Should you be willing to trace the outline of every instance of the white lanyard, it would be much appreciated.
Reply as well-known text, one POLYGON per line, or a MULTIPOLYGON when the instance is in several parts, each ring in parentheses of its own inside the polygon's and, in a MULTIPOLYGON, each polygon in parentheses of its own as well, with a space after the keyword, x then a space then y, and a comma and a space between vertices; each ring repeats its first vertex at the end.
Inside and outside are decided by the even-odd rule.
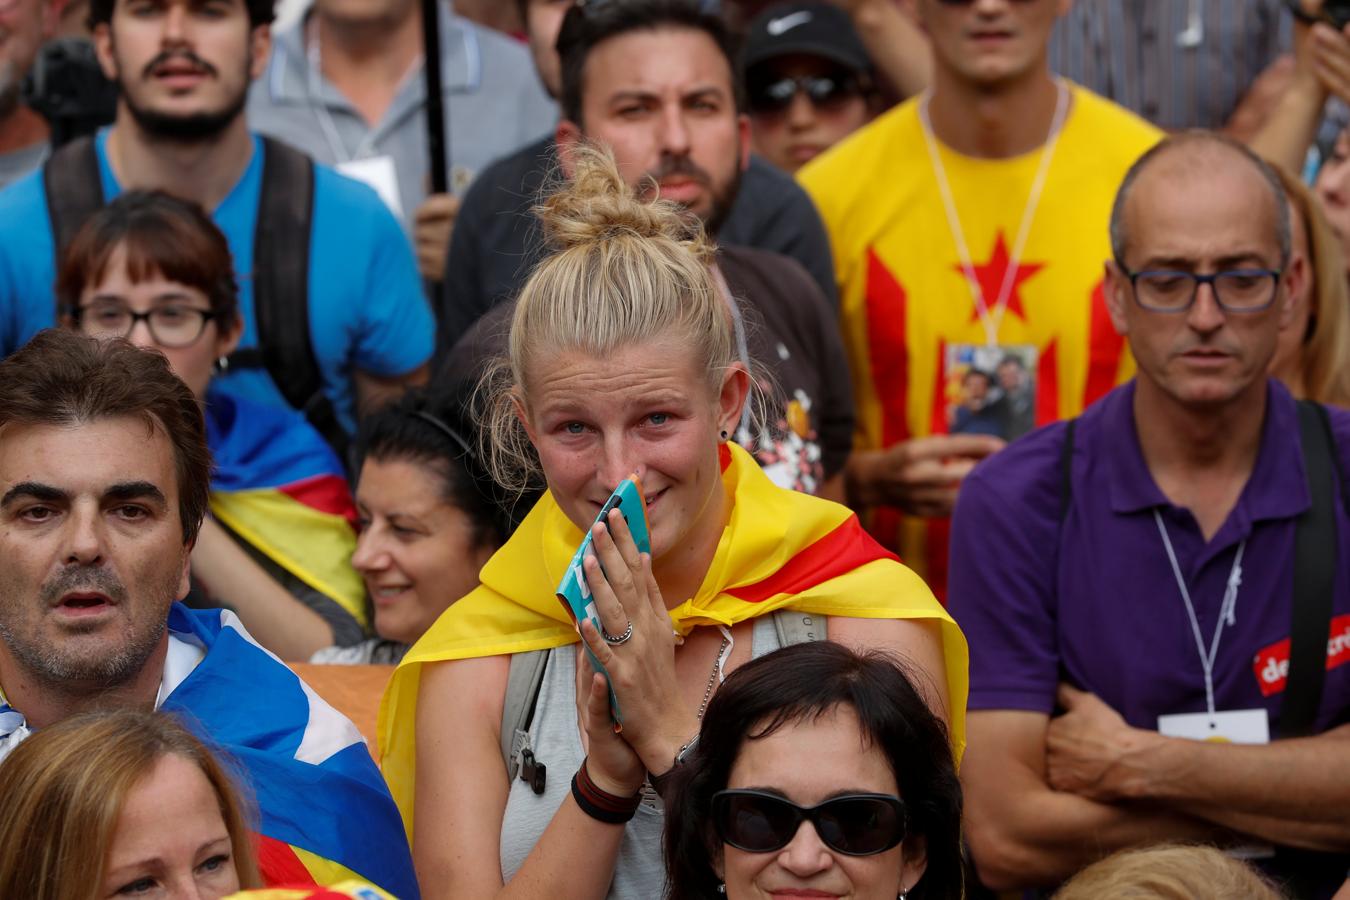
POLYGON ((941 196, 950 231, 956 244, 963 272, 975 302, 977 312, 985 331, 987 344, 993 346, 998 343, 997 336, 1016 278, 1022 256, 1068 110, 1070 93, 1063 80, 1055 79, 1058 91, 1056 106, 1050 129, 1042 149, 1038 167, 1022 215, 1013 249, 991 314, 975 271, 971 255, 932 128, 928 111, 932 90, 926 92, 919 105, 919 114, 926 145, 941 196))
POLYGON ((1160 513, 1155 508, 1154 516, 1172 567, 1177 584, 1187 612, 1204 673, 1207 707, 1211 721, 1215 717, 1216 707, 1214 697, 1213 670, 1224 625, 1235 626, 1235 609, 1242 576, 1241 564, 1246 544, 1245 539, 1238 547, 1227 582, 1210 650, 1206 653, 1197 616, 1171 542, 1160 513))

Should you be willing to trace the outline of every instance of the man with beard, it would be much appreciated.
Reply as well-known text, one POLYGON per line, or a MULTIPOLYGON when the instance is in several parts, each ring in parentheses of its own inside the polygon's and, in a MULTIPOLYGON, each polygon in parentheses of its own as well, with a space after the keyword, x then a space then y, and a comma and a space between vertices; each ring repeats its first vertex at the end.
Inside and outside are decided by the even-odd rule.
MULTIPOLYGON (((585 141, 609 147, 626 182, 645 196, 675 201, 712 233, 724 237, 719 227, 729 219, 749 156, 749 125, 737 102, 735 72, 723 23, 690 0, 627 0, 623 3, 571 7, 563 18, 557 44, 561 59, 561 102, 564 118, 557 128, 556 145, 562 175, 570 175, 572 150, 585 141)), ((745 421, 734 437, 752 451, 777 485, 842 499, 841 474, 851 446, 852 406, 847 366, 831 305, 803 267, 784 255, 723 242, 717 265, 732 295, 727 298, 750 372, 761 378, 769 400, 762 428, 745 421)), ((447 360, 458 377, 476 378, 484 362, 502 349, 512 307, 501 303, 476 322, 447 360)), ((517 256, 510 264, 523 280, 542 245, 540 236, 529 237, 525 258, 517 256)), ((533 219, 517 223, 533 230, 533 219)))
POLYGON ((49 130, 45 120, 22 102, 20 97, 22 82, 32 67, 40 44, 51 36, 59 15, 60 3, 49 0, 15 0, 0 6, 0 189, 38 166, 46 155, 49 130))
MULTIPOLYGON (((243 110, 249 84, 265 67, 271 43, 272 0, 95 0, 90 12, 96 51, 105 74, 119 86, 116 122, 95 137, 88 168, 96 167, 104 201, 128 189, 160 189, 202 204, 225 233, 234 256, 245 328, 241 347, 252 354, 251 365, 236 364, 217 378, 221 388, 265 403, 286 404, 283 388, 256 360, 276 351, 275 343, 260 347, 255 291, 275 270, 254 267, 270 248, 254 236, 260 226, 280 229, 263 196, 274 152, 249 131, 243 110)), ((314 165, 308 231, 299 226, 279 235, 309 257, 300 283, 308 288, 307 318, 317 398, 330 404, 337 432, 353 431, 358 408, 378 403, 423 377, 431 349, 431 320, 410 246, 397 221, 370 188, 314 165)), ((0 194, 0 354, 11 353, 56 318, 53 290, 56 236, 52 210, 59 210, 66 182, 58 178, 55 198, 49 192, 44 175, 63 157, 59 154, 43 168, 0 194)), ((307 162, 292 151, 287 158, 307 162)))
POLYGON ((267 883, 324 884, 359 876, 400 897, 416 897, 417 885, 399 814, 357 729, 252 639, 232 612, 189 609, 174 601, 187 593, 190 556, 208 506, 211 461, 201 409, 190 389, 174 375, 165 357, 119 341, 103 341, 49 329, 0 364, 0 760, 32 732, 84 711, 126 705, 174 713, 205 742, 236 760, 246 793, 257 801, 258 859, 267 883))
MULTIPOLYGON (((558 171, 556 135, 529 145, 485 168, 464 196, 450 243, 438 311, 438 353, 445 354, 490 307, 513 298, 544 251, 530 208, 546 191, 548 179, 558 171)), ((740 184, 721 186, 726 202, 713 221, 704 220, 721 244, 754 247, 792 257, 807 270, 833 305, 835 294, 833 265, 824 228, 811 200, 793 180, 757 155, 739 161, 740 184)), ((575 4, 558 0, 519 0, 536 69, 547 92, 562 103, 564 121, 586 136, 592 136, 580 121, 579 97, 568 100, 558 37, 564 16, 575 4)), ((695 4, 643 2, 632 18, 651 28, 660 23, 666 9, 695 4)), ((591 49, 597 41, 574 42, 564 55, 571 56, 572 82, 578 86, 591 49)), ((602 26, 613 10, 578 5, 578 17, 602 26)), ((740 97, 733 93, 739 111, 740 97)))

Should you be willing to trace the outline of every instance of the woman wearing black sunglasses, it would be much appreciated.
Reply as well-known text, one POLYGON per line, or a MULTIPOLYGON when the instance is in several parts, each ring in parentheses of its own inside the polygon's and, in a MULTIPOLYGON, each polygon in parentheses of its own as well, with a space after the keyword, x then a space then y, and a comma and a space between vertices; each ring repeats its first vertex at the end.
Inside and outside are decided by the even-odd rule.
POLYGON ((959 898, 963 895, 960 844, 961 793, 945 730, 893 658, 877 652, 861 654, 830 641, 794 645, 748 662, 729 677, 707 707, 697 746, 668 791, 665 848, 670 900, 703 900, 724 895, 732 900, 754 896, 788 894, 869 900, 959 898))

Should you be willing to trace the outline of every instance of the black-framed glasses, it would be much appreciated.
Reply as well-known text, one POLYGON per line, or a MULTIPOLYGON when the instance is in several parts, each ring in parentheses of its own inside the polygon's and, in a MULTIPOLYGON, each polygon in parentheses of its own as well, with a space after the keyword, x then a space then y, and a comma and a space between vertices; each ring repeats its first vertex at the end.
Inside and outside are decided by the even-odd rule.
POLYGON ((1185 312, 1195 303, 1200 285, 1209 285, 1219 306, 1228 313, 1255 313, 1266 309, 1274 302, 1283 271, 1276 269, 1244 268, 1204 274, 1175 270, 1150 270, 1132 271, 1121 265, 1122 271, 1130 281, 1136 302, 1145 309, 1157 312, 1185 312))
POLYGON ((857 77, 847 74, 840 73, 827 75, 805 76, 787 76, 750 83, 747 93, 747 103, 751 112, 762 115, 781 114, 787 110, 798 93, 802 93, 815 108, 826 110, 838 109, 845 102, 862 95, 862 86, 857 77))
POLYGON ((147 312, 136 312, 119 303, 96 303, 71 310, 75 325, 84 333, 99 338, 128 337, 139 322, 145 322, 155 343, 165 348, 182 348, 194 344, 204 332, 207 323, 217 317, 215 312, 179 304, 169 304, 156 307, 147 312))
POLYGON ((834 851, 851 856, 866 856, 885 852, 900 844, 906 833, 905 806, 899 797, 885 794, 862 793, 837 796, 812 807, 801 807, 778 795, 756 790, 730 789, 717 792, 712 799, 713 822, 718 834, 725 843, 747 852, 764 853, 777 851, 791 842, 803 821, 810 821, 822 841, 834 851))

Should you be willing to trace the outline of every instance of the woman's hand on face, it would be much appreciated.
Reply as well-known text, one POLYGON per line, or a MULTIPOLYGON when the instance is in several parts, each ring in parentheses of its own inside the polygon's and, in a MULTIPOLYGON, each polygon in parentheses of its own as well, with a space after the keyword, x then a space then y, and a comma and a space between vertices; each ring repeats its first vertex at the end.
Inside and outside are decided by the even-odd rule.
MULTIPOLYGON (((627 797, 637 793, 644 781, 646 770, 639 756, 614 729, 610 713, 608 688, 604 677, 596 672, 583 648, 577 648, 577 675, 576 692, 579 720, 582 727, 587 760, 587 772, 596 786, 617 796, 627 797)), ((583 629, 594 633, 590 621, 583 621, 583 629)))
POLYGON ((605 631, 614 638, 623 635, 631 623, 631 637, 615 645, 587 629, 582 635, 608 673, 623 718, 621 737, 635 749, 649 770, 660 775, 670 769, 676 750, 698 730, 697 715, 685 706, 676 677, 674 659, 675 637, 664 600, 652 572, 650 555, 639 553, 622 514, 616 509, 608 517, 608 530, 602 525, 593 526, 593 554, 584 561, 583 569, 605 631))

